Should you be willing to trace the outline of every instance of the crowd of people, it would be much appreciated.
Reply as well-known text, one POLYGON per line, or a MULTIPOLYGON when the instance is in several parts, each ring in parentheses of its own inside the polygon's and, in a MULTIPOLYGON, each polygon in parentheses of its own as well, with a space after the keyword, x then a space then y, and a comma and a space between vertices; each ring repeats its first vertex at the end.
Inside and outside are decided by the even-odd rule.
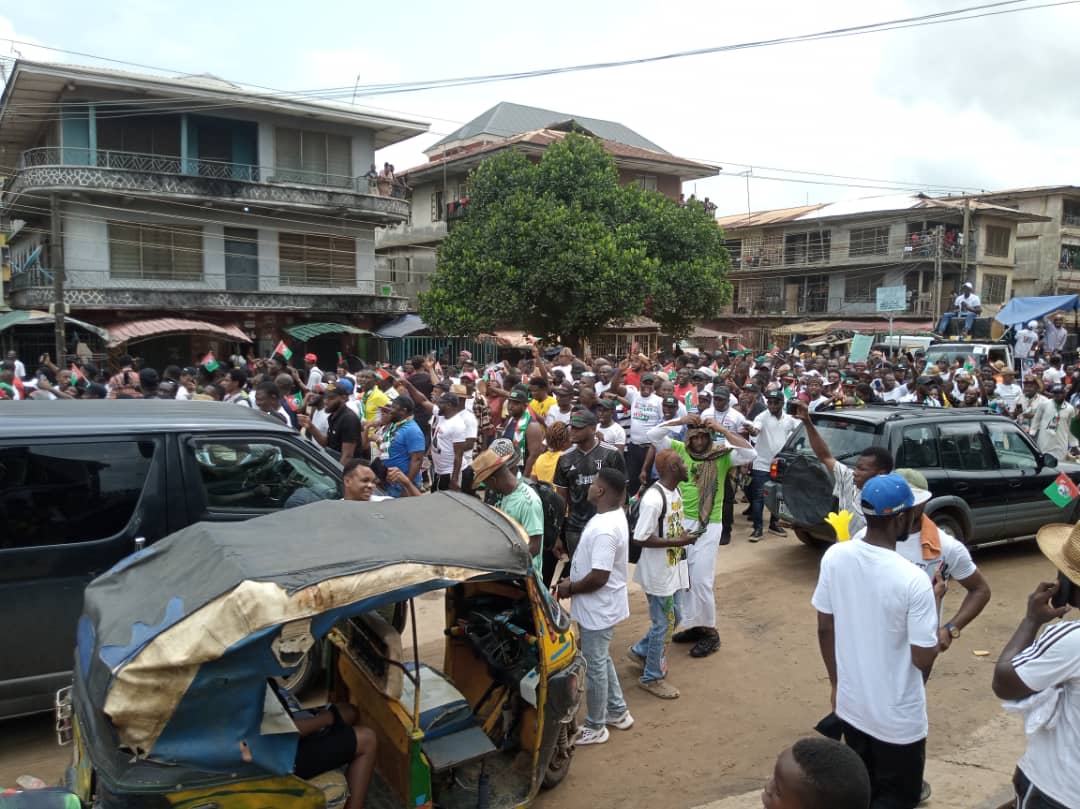
MULTIPOLYGON (((659 699, 677 699, 680 689, 669 679, 670 644, 684 644, 691 660, 713 655, 721 646, 714 593, 718 547, 731 542, 737 496, 744 491, 752 542, 787 533, 776 513, 765 522, 763 490, 773 459, 799 428, 830 476, 838 506, 851 514, 852 541, 835 544, 824 555, 813 603, 834 712, 819 727, 823 734, 844 739, 848 749, 799 743, 782 754, 763 800, 767 807, 817 806, 910 807, 925 799, 926 687, 933 664, 990 601, 990 589, 961 540, 940 529, 922 511, 931 494, 918 470, 895 470, 889 452, 871 445, 850 466, 837 460, 813 425, 812 414, 828 409, 872 406, 987 407, 1016 420, 1042 450, 1064 459, 1077 447, 1072 431, 1080 389, 1080 369, 1065 366, 1057 353, 1035 361, 1019 386, 1014 369, 999 363, 927 362, 919 356, 888 357, 876 352, 857 362, 843 355, 770 351, 755 357, 743 349, 697 354, 579 358, 568 348, 550 356, 536 345, 516 359, 477 364, 466 350, 455 357, 414 356, 403 368, 377 364, 322 370, 314 353, 294 368, 281 353, 265 359, 242 357, 156 371, 125 355, 111 373, 83 362, 61 369, 43 355, 31 375, 12 352, 0 370, 0 396, 11 400, 144 398, 206 400, 252 409, 293 429, 341 459, 345 499, 366 502, 451 490, 481 497, 522 524, 535 570, 560 598, 568 598, 586 662, 586 717, 577 745, 600 744, 634 724, 612 658, 613 629, 630 615, 628 584, 631 576, 645 593, 650 626, 624 654, 638 670, 637 686, 659 699), (798 796, 816 794, 807 774, 843 769, 850 793, 830 793, 832 803, 798 796), (950 580, 965 588, 963 603, 947 621, 940 601, 950 580)), ((1033 593, 1027 616, 998 662, 993 687, 1036 727, 1015 779, 1021 807, 1080 806, 1077 778, 1059 768, 1072 767, 1080 707, 1080 633, 1061 623, 1038 635, 1041 626, 1080 602, 1080 528, 1067 535, 1046 531, 1039 544, 1061 572, 1058 583, 1043 584, 1033 593), (1057 725, 1045 716, 1061 710, 1057 725)))

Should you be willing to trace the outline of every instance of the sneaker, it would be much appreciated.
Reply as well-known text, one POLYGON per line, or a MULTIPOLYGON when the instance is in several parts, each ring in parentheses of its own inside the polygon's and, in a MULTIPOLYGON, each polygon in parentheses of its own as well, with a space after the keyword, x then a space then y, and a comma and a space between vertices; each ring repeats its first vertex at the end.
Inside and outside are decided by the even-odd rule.
POLYGON ((701 639, 702 635, 702 628, 698 627, 693 627, 676 633, 671 637, 672 642, 681 644, 688 643, 694 643, 701 639))
POLYGON ((606 721, 606 725, 620 730, 627 730, 631 728, 634 723, 634 719, 628 710, 620 717, 613 720, 610 719, 606 721))
POLYGON ((919 805, 923 804, 930 799, 932 791, 929 783, 924 780, 922 783, 919 805))
POLYGON ((593 729, 587 727, 583 727, 576 739, 574 743, 578 746, 606 743, 609 739, 609 732, 607 728, 593 729))
POLYGON ((780 536, 786 536, 787 534, 785 529, 778 525, 770 525, 768 531, 773 534, 780 536))
POLYGON ((698 658, 706 657, 718 651, 721 645, 721 641, 718 633, 714 629, 710 633, 704 634, 701 638, 692 648, 689 653, 691 657, 698 658))
POLYGON ((664 680, 655 680, 644 682, 639 680, 638 684, 640 688, 660 698, 669 700, 678 698, 680 694, 679 690, 664 680))
POLYGON ((763 533, 761 529, 755 529, 750 536, 749 541, 753 543, 760 541, 763 536, 763 533))
POLYGON ((634 664, 644 670, 646 663, 646 658, 643 657, 635 652, 631 646, 627 651, 627 659, 634 664))

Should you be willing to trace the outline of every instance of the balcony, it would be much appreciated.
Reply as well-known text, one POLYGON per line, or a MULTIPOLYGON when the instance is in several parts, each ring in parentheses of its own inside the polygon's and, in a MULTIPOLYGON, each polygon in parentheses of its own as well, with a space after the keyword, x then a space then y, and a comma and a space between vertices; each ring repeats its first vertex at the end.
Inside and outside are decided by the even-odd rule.
MULTIPOLYGON (((905 238, 898 238, 864 241, 857 244, 785 245, 782 237, 775 236, 757 244, 743 243, 742 251, 732 255, 732 275, 764 270, 791 270, 856 265, 914 262, 932 262, 936 254, 936 235, 934 231, 909 233, 905 238)), ((942 246, 942 262, 962 262, 964 249, 956 242, 956 236, 947 234, 942 246)), ((969 262, 975 262, 977 244, 970 239, 967 248, 969 262)))
POLYGON ((23 152, 18 161, 15 174, 5 194, 5 204, 9 205, 21 194, 33 191, 65 191, 92 190, 134 195, 208 199, 226 199, 241 203, 344 209, 361 213, 380 224, 396 224, 408 220, 409 206, 402 189, 387 195, 379 195, 377 180, 364 177, 353 177, 184 157, 109 150, 59 147, 40 147, 23 152))
POLYGON ((466 197, 446 204, 445 218, 447 230, 451 230, 455 224, 465 218, 467 214, 469 201, 466 197))

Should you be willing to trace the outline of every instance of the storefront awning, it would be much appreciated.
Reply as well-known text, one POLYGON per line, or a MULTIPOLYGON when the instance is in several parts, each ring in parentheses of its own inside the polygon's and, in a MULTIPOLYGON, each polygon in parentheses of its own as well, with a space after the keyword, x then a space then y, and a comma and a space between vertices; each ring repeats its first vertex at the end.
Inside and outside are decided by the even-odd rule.
POLYGON ((372 334, 369 331, 346 324, 330 322, 321 322, 317 323, 304 323, 286 327, 285 332, 294 338, 303 341, 307 341, 321 335, 340 333, 363 335, 372 334))
MULTIPOLYGON (((15 326, 38 325, 47 325, 55 323, 55 317, 47 312, 38 310, 14 310, 0 315, 0 332, 15 326)), ((108 339, 109 334, 105 329, 65 315, 65 322, 91 332, 104 339, 108 339)))
POLYGON ((173 318, 160 318, 119 323, 108 327, 108 348, 114 348, 127 343, 134 343, 168 334, 209 334, 237 342, 248 343, 252 342, 245 332, 234 324, 224 326, 204 321, 173 318))
POLYGON ((388 339, 401 338, 417 332, 428 330, 426 325, 416 314, 408 314, 382 326, 373 333, 378 337, 388 339))

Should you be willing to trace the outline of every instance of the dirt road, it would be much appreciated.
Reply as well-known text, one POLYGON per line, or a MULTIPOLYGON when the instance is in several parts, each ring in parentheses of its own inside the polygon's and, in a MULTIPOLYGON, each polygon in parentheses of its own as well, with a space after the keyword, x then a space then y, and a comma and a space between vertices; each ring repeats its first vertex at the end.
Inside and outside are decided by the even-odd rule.
MULTIPOLYGON (((645 600, 639 591, 631 595, 632 618, 615 630, 614 657, 636 724, 629 732, 613 731, 609 744, 579 749, 565 783, 539 800, 541 809, 570 809, 617 805, 622 809, 652 809, 660 798, 667 809, 687 809, 720 799, 724 807, 754 806, 754 797, 732 798, 761 789, 779 750, 807 733, 828 709, 828 685, 817 649, 815 615, 809 603, 821 554, 793 540, 770 536, 756 546, 747 542, 748 530, 738 527, 733 545, 722 549, 716 588, 721 621, 722 651, 706 660, 692 660, 678 647, 671 662, 671 681, 682 690, 682 698, 668 703, 639 690, 623 650, 647 628, 645 600)), ((977 552, 976 560, 995 591, 990 606, 937 663, 929 688, 931 772, 938 781, 931 807, 970 807, 1004 783, 1022 743, 1016 725, 1005 719, 989 685, 995 657, 1011 634, 1037 581, 1052 578, 1052 569, 1032 543, 977 552), (973 650, 990 650, 988 657, 974 657, 973 650)), ((19 774, 30 773, 52 782, 57 779, 68 754, 54 746, 49 716, 0 723, 0 786, 11 785, 19 774)), ((946 615, 953 614, 963 591, 955 585, 946 598, 946 615)), ((435 602, 423 606, 437 612, 441 606, 435 602)))

